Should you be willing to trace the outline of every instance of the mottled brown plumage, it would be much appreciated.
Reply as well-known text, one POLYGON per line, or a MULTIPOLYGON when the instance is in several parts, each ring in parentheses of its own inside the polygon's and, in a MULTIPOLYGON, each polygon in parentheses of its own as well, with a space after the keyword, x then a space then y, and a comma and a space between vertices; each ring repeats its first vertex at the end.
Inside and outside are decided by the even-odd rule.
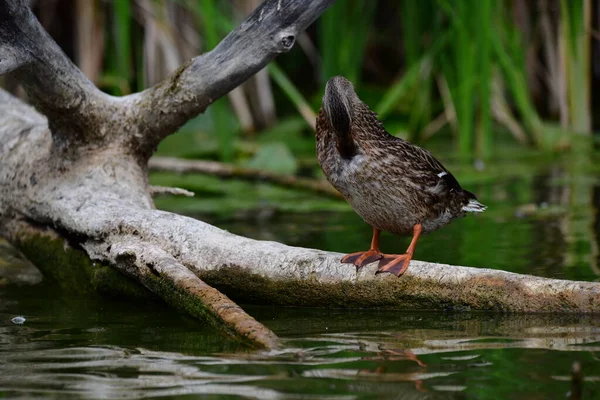
POLYGON ((375 229, 371 249, 367 252, 352 253, 341 261, 353 263, 359 267, 380 259, 380 271, 391 272, 399 275, 405 271, 412 256, 419 234, 433 231, 468 212, 483 212, 486 207, 479 203, 473 194, 463 189, 451 173, 427 151, 404 140, 391 135, 386 131, 374 112, 358 98, 351 83, 343 77, 334 77, 328 81, 321 109, 317 119, 316 136, 318 160, 327 178, 364 220, 375 229), (380 230, 400 235, 413 234, 413 241, 406 254, 385 256, 379 251, 378 244, 380 230))

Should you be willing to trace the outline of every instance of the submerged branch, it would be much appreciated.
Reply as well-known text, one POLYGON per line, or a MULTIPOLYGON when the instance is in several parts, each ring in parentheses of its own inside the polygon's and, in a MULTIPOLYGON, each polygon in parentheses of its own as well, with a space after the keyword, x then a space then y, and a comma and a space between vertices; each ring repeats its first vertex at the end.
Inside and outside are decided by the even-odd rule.
POLYGON ((122 272, 133 277, 172 306, 202 320, 207 320, 219 329, 225 327, 232 336, 244 339, 252 345, 264 348, 271 349, 278 347, 279 341, 276 335, 249 315, 240 307, 226 296, 200 279, 168 253, 156 246, 139 240, 130 240, 114 243, 108 252, 104 249, 106 242, 99 246, 91 244, 87 246, 88 252, 92 258, 109 262, 122 272))
POLYGON ((149 185, 149 191, 151 196, 154 197, 162 195, 184 196, 187 197, 194 197, 194 192, 189 191, 185 189, 176 187, 169 187, 163 186, 149 185))
POLYGON ((149 160, 149 167, 151 171, 163 171, 181 173, 197 173, 226 178, 266 182, 284 187, 308 191, 336 198, 342 198, 340 193, 331 186, 327 181, 323 181, 286 175, 277 174, 261 170, 236 166, 229 164, 212 161, 200 160, 187 160, 175 158, 163 157, 154 157, 149 160))
POLYGON ((568 395, 568 400, 581 400, 583 392, 583 381, 584 381, 581 369, 581 364, 576 361, 572 363, 571 380, 571 389, 568 395))

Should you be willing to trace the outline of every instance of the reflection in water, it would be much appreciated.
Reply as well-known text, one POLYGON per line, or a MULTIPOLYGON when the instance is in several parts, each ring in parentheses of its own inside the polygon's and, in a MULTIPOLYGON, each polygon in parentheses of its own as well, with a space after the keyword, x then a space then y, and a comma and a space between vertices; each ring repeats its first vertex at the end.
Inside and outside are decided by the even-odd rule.
POLYGON ((100 299, 83 302, 79 299, 59 296, 53 288, 37 285, 32 288, 0 289, 0 396, 33 396, 40 398, 71 396, 102 399, 130 399, 144 397, 181 398, 191 395, 205 395, 209 398, 306 399, 347 399, 370 398, 416 399, 439 398, 504 398, 519 399, 563 397, 569 389, 570 367, 574 359, 582 362, 585 380, 584 392, 591 398, 597 393, 596 382, 600 377, 600 366, 594 356, 600 349, 600 320, 591 316, 513 315, 501 314, 289 309, 252 306, 247 310, 284 339, 284 348, 275 351, 248 352, 199 323, 157 304, 124 307, 124 303, 100 299), (10 322, 16 313, 24 314, 28 319, 22 326, 10 322))
POLYGON ((42 275, 36 267, 27 260, 23 259, 18 251, 12 247, 9 243, 0 237, 0 287, 9 283, 16 284, 35 284, 42 281, 42 275))
MULTIPOLYGON (((548 223, 541 232, 551 235, 553 244, 561 246, 561 250, 558 255, 564 266, 571 269, 589 268, 596 277, 600 276, 600 271, 598 267, 598 241, 596 231, 596 207, 599 203, 595 195, 595 190, 598 183, 597 179, 584 172, 590 170, 591 160, 590 147, 576 152, 571 161, 563 165, 556 165, 550 168, 547 174, 538 175, 537 179, 539 184, 536 191, 537 199, 539 203, 551 205, 560 207, 564 212, 558 217, 548 219, 548 223), (549 230, 558 227, 558 232, 548 232, 549 230)), ((540 240, 546 240, 543 236, 540 240)))

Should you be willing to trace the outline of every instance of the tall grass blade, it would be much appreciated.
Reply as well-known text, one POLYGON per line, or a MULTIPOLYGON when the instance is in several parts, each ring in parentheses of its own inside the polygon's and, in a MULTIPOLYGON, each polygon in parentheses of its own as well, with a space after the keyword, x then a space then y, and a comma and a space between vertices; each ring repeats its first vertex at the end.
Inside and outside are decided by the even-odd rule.
POLYGON ((372 29, 377 0, 346 0, 337 2, 324 13, 319 20, 319 29, 320 45, 323 62, 323 82, 335 75, 343 75, 358 86, 366 47, 372 29))
MULTIPOLYGON (((213 133, 216 136, 219 147, 219 154, 222 161, 231 162, 235 159, 235 143, 237 135, 236 130, 230 122, 232 113, 226 98, 222 98, 215 102, 206 110, 212 123, 213 133)), ((218 23, 222 19, 217 0, 200 0, 189 4, 192 8, 201 25, 201 31, 204 42, 204 51, 212 50, 219 42, 223 35, 218 23)))
POLYGON ((527 88, 526 80, 523 67, 518 67, 502 44, 499 36, 495 35, 491 35, 491 47, 494 54, 497 58, 503 75, 506 81, 509 90, 521 115, 522 120, 529 131, 535 143, 541 146, 545 146, 542 134, 542 125, 536 110, 531 101, 527 88))
POLYGON ((316 115, 307 101, 281 68, 274 62, 271 62, 268 66, 268 71, 275 82, 282 90, 294 105, 309 126, 314 130, 316 121, 316 115))
POLYGON ((422 70, 431 68, 432 63, 437 54, 443 47, 447 43, 448 35, 440 35, 418 61, 413 63, 404 73, 401 77, 397 78, 385 92, 380 101, 374 108, 381 118, 385 118, 388 114, 392 112, 400 100, 408 95, 414 89, 423 73, 422 70))
POLYGON ((132 69, 131 32, 132 12, 129 1, 115 1, 112 5, 114 24, 114 33, 116 52, 116 72, 118 77, 123 80, 121 87, 121 91, 127 92, 121 94, 126 94, 130 92, 130 88, 132 69))
POLYGON ((402 22, 402 34, 404 54, 406 66, 409 68, 413 66, 421 57, 421 47, 420 45, 422 36, 425 31, 425 27, 421 23, 420 18, 420 8, 424 2, 419 3, 412 0, 402 0, 400 7, 400 18, 402 22))
POLYGON ((492 0, 480 0, 475 7, 477 14, 477 27, 478 31, 477 40, 477 49, 479 69, 479 92, 480 116, 478 134, 477 152, 479 157, 486 159, 491 156, 493 143, 492 144, 491 109, 491 88, 492 80, 491 71, 493 63, 490 45, 490 37, 493 24, 492 11, 493 11, 492 0))
POLYGON ((394 110, 394 108, 401 99, 407 96, 416 85, 421 67, 421 63, 415 63, 412 67, 407 70, 402 77, 398 78, 384 94, 379 103, 375 106, 375 110, 379 115, 379 117, 384 118, 394 110))
POLYGON ((78 66, 89 79, 93 82, 97 82, 101 73, 104 50, 103 14, 100 6, 97 1, 83 0, 76 0, 75 9, 77 21, 76 27, 77 31, 76 38, 76 58, 78 66))
POLYGON ((455 93, 459 132, 458 140, 460 158, 464 160, 469 158, 473 151, 473 131, 475 87, 473 79, 475 70, 475 45, 472 33, 472 24, 468 23, 473 20, 471 13, 473 4, 469 4, 465 1, 457 1, 455 12, 459 16, 454 20, 457 37, 453 43, 455 54, 455 65, 458 84, 455 88, 455 93))
POLYGON ((564 50, 563 54, 565 66, 567 89, 570 126, 575 132, 590 135, 591 131, 591 99, 590 48, 591 12, 591 0, 561 0, 561 39, 564 50))

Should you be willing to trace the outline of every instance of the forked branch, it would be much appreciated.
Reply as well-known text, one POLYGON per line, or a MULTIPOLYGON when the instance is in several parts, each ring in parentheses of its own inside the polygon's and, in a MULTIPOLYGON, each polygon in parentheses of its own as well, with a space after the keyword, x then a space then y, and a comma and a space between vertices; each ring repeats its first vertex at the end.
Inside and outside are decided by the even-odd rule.
POLYGON ((54 44, 21 0, 0 0, 0 71, 9 71, 25 86, 31 99, 45 117, 0 89, 0 233, 18 243, 25 226, 45 226, 62 233, 95 260, 109 263, 176 306, 188 310, 187 296, 203 306, 187 312, 204 313, 254 343, 269 348, 277 346, 277 339, 269 330, 248 316, 218 290, 245 301, 283 305, 314 306, 493 310, 519 312, 600 313, 600 284, 593 282, 568 282, 484 269, 459 267, 413 261, 410 269, 401 279, 385 274, 375 275, 375 264, 358 271, 340 263, 340 254, 242 238, 196 220, 156 210, 148 193, 147 159, 160 140, 261 68, 277 54, 290 48, 298 32, 312 22, 333 0, 294 1, 268 0, 212 51, 189 62, 161 84, 142 93, 120 98, 109 97, 97 90, 54 44), (74 148, 77 156, 69 158, 56 151, 74 148))
POLYGON ((135 147, 141 147, 149 154, 162 139, 175 131, 188 120, 203 111, 210 104, 239 85, 266 66, 269 61, 279 54, 290 50, 294 44, 297 36, 309 26, 334 0, 315 0, 309 1, 287 0, 266 0, 251 13, 242 24, 225 37, 214 50, 195 58, 182 66, 164 81, 145 91, 125 98, 129 107, 136 110, 134 122, 137 129, 133 138, 135 147))
POLYGON ((68 58, 43 28, 23 0, 0 0, 0 75, 8 73, 19 81, 25 89, 31 102, 48 118, 49 125, 58 144, 72 145, 73 139, 81 145, 89 139, 103 136, 103 130, 97 128, 97 122, 103 116, 114 112, 111 108, 113 103, 110 97, 100 91, 68 58))
MULTIPOLYGON (((44 116, 40 115, 0 89, 0 166, 0 232, 17 243, 26 220, 37 226, 50 226, 86 249, 90 257, 110 263, 174 305, 196 316, 205 316, 258 346, 273 348, 278 342, 275 335, 248 315, 225 296, 199 279, 188 264, 180 263, 175 237, 166 240, 129 223, 133 219, 153 224, 156 219, 171 216, 153 210, 147 178, 147 160, 160 141, 215 100, 228 92, 266 65, 276 55, 291 48, 297 35, 318 17, 333 0, 300 1, 268 0, 211 52, 190 61, 163 82, 144 92, 121 98, 109 96, 98 90, 68 58, 42 27, 23 0, 0 0, 0 74, 7 73, 23 85, 31 101, 44 116)), ((208 230, 195 239, 210 240, 208 230)))
POLYGON ((123 144, 127 152, 141 155, 140 160, 145 161, 164 137, 170 135, 191 118, 204 111, 207 106, 239 85, 264 67, 274 57, 291 49, 298 34, 308 27, 334 0, 266 0, 237 28, 228 35, 214 50, 190 60, 162 82, 145 91, 120 98, 107 95, 98 90, 68 58, 46 32, 22 0, 0 0, 0 75, 9 72, 23 85, 33 103, 48 119, 56 144, 75 152, 74 147, 97 148, 123 144))

